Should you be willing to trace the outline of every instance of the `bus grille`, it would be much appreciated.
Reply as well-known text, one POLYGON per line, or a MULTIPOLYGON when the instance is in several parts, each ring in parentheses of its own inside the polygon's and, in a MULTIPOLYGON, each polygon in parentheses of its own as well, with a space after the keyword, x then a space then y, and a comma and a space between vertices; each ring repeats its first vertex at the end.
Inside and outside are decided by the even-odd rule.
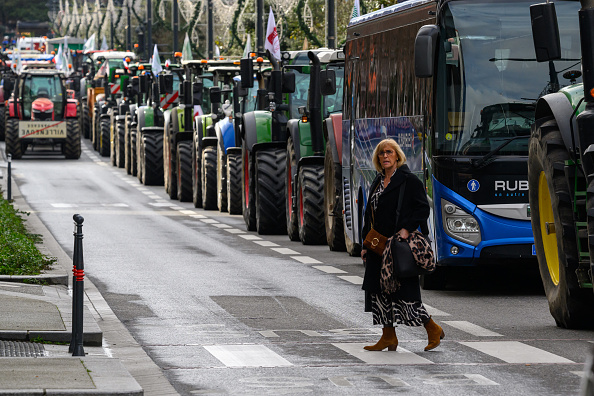
POLYGON ((343 181, 344 203, 344 216, 346 225, 348 229, 352 229, 352 222, 351 199, 350 184, 348 179, 343 177, 343 181))

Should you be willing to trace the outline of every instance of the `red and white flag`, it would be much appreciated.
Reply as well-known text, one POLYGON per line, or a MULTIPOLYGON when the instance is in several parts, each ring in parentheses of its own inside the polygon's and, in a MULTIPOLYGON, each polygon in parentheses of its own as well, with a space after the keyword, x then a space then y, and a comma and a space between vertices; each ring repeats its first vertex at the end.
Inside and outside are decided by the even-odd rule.
POLYGON ((265 49, 269 50, 273 57, 279 60, 281 59, 280 44, 277 32, 276 25, 273 13, 271 7, 270 9, 268 23, 267 27, 265 45, 265 49))

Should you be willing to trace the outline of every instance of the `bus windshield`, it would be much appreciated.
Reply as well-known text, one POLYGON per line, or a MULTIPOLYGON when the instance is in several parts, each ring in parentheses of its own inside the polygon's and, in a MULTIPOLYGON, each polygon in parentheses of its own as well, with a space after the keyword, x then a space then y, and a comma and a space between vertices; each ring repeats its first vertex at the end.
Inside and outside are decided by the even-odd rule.
POLYGON ((447 3, 442 24, 442 40, 437 83, 437 112, 438 124, 435 129, 435 155, 486 155, 508 142, 497 151, 496 155, 527 155, 530 128, 534 121, 535 103, 539 97, 581 80, 563 77, 568 70, 581 70, 581 55, 577 15, 580 4, 576 1, 555 1, 561 38, 562 60, 538 63, 533 46, 529 6, 533 2, 512 0, 504 3, 496 2, 459 1, 447 3))

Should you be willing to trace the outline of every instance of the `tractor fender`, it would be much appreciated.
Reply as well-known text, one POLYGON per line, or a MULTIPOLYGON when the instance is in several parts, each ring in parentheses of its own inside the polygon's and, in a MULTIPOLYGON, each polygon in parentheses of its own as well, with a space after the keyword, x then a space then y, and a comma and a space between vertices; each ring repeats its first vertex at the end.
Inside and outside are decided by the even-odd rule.
POLYGON ((325 137, 329 144, 331 150, 333 161, 336 163, 341 164, 342 152, 342 114, 341 113, 337 114, 333 114, 328 118, 324 120, 324 128, 323 128, 325 137))
POLYGON ((298 165, 297 167, 298 169, 305 165, 324 165, 324 156, 317 156, 313 155, 311 156, 307 156, 302 158, 298 161, 298 165))
POLYGON ((140 106, 137 110, 137 124, 138 130, 142 130, 143 127, 148 126, 152 126, 152 112, 149 111, 153 109, 151 109, 147 106, 140 106), (149 113, 147 118, 147 112, 149 113))
POLYGON ((296 162, 299 162, 301 155, 300 129, 300 123, 298 119, 292 119, 287 122, 287 135, 292 138, 295 154, 295 158, 296 162))
MULTIPOLYGON (((163 112, 163 116, 164 120, 163 126, 164 130, 167 130, 168 125, 172 122, 172 117, 171 110, 167 110, 163 112)), ((174 132, 175 132, 175 130, 171 130, 174 132)))
POLYGON ((0 86, 0 104, 2 104, 3 105, 5 101, 4 96, 5 98, 4 92, 4 88, 1 84, 0 86))
POLYGON ((133 119, 136 114, 137 108, 138 108, 137 104, 131 104, 129 108, 129 113, 133 119))
POLYGON ((211 115, 201 115, 194 118, 194 127, 195 141, 196 147, 201 149, 203 140, 206 136, 206 130, 208 126, 212 125, 212 119, 211 115))
MULTIPOLYGON (((246 147, 250 152, 254 151, 253 147, 257 144, 264 143, 272 141, 272 113, 268 111, 260 110, 252 112, 244 114, 242 118, 243 120, 242 124, 245 130, 241 130, 244 134, 243 138, 246 143, 246 147)), ((286 146, 286 142, 282 143, 286 146)))
POLYGON ((536 106, 535 117, 538 124, 538 120, 548 116, 553 116, 557 122, 564 144, 569 151, 574 152, 575 148, 573 142, 579 142, 576 135, 578 131, 576 115, 570 122, 571 116, 574 110, 567 96, 560 92, 547 95, 539 99, 536 106), (573 130, 574 134, 574 139, 572 139, 571 131, 573 130))
POLYGON ((235 134, 234 125, 232 121, 228 117, 224 117, 223 119, 215 124, 215 132, 219 147, 226 154, 229 147, 235 147, 235 134))
POLYGON ((116 121, 125 121, 126 119, 126 115, 118 115, 115 117, 116 121))
POLYGON ((68 118, 72 118, 77 117, 77 101, 73 99, 68 99, 67 102, 65 112, 65 117, 68 118))
POLYGON ((8 103, 9 108, 9 112, 8 113, 9 117, 18 117, 18 112, 19 114, 18 108, 18 104, 16 104, 14 100, 9 100, 8 103))
POLYGON ((203 149, 210 146, 216 146, 218 143, 218 139, 215 137, 204 137, 202 140, 202 149, 203 149))

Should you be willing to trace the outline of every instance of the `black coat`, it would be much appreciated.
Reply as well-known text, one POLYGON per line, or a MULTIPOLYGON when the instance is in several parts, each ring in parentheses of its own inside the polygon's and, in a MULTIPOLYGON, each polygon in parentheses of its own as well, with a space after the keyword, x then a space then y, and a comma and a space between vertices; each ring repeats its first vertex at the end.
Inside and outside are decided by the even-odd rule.
MULTIPOLYGON (((421 226, 425 229, 430 212, 426 193, 423 183, 416 175, 412 174, 406 163, 398 169, 378 199, 377 208, 372 218, 373 209, 371 203, 371 198, 382 179, 382 175, 378 174, 370 187, 362 232, 363 241, 371 228, 372 221, 375 230, 387 237, 392 236, 402 228, 412 232, 421 226), (397 225, 396 223, 397 207, 400 189, 406 179, 406 185, 397 225)), ((366 291, 366 295, 372 293, 377 294, 382 292, 380 284, 381 257, 369 250, 367 250, 365 274, 362 288, 366 291)), ((393 297, 406 301, 421 301, 418 277, 412 278, 400 278, 401 288, 393 297)), ((366 312, 369 307, 366 301, 366 312)))

